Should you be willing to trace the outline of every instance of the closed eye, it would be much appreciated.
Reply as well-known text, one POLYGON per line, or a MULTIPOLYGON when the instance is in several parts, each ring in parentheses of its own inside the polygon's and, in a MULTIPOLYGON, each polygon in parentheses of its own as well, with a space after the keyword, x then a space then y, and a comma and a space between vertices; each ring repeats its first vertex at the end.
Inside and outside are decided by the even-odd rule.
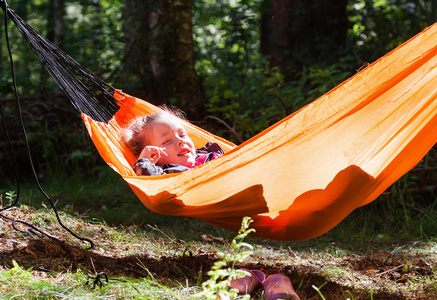
POLYGON ((185 130, 181 130, 180 132, 179 130, 179 137, 186 137, 187 135, 186 131, 185 130))

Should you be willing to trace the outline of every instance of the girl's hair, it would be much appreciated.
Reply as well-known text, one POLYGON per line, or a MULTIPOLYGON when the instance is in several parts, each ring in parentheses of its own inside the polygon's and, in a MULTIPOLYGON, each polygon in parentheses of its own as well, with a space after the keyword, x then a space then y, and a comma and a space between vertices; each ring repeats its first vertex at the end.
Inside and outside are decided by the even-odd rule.
POLYGON ((133 153, 137 158, 143 149, 145 142, 143 138, 139 138, 140 133, 144 131, 147 126, 156 122, 160 120, 165 120, 171 118, 176 118, 180 120, 185 120, 184 114, 179 110, 171 109, 166 106, 159 107, 164 111, 136 118, 130 124, 123 132, 123 140, 128 147, 133 153))

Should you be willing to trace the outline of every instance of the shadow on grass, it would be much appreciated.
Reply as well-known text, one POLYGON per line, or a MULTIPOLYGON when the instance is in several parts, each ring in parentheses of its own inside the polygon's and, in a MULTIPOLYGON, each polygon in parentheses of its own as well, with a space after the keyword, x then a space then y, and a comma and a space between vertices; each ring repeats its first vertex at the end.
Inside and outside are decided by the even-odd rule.
MULTIPOLYGON (((125 226, 134 225, 140 228, 149 225, 156 226, 180 239, 188 240, 192 239, 199 240, 202 233, 223 236, 228 239, 233 233, 213 226, 193 218, 161 215, 148 210, 140 201, 122 178, 108 167, 98 167, 93 175, 81 174, 68 177, 64 176, 57 176, 43 177, 42 185, 46 192, 56 203, 57 209, 62 210, 73 216, 92 222, 99 222, 112 226, 125 226)), ((309 242, 312 245, 320 243, 324 244, 334 241, 340 241, 349 242, 353 245, 356 241, 380 242, 406 240, 417 240, 425 238, 437 231, 437 216, 434 207, 415 207, 412 200, 410 211, 405 210, 405 203, 398 202, 384 199, 378 199, 368 205, 357 209, 332 230, 309 242)), ((35 185, 31 181, 23 183, 20 203, 39 208, 43 206, 49 206, 35 185)), ((252 239, 256 243, 260 242, 276 246, 290 245, 290 242, 282 242, 270 241, 263 239, 252 239)), ((0 194, 15 189, 3 182, 0 188, 0 194)), ((291 242, 291 244, 299 246, 306 246, 308 242, 291 242)))
MULTIPOLYGON (((417 277, 432 277, 432 269, 417 258, 405 263, 403 256, 393 257, 389 255, 378 256, 381 250, 385 255, 402 244, 402 235, 408 240, 421 240, 423 231, 419 237, 414 229, 420 227, 415 223, 404 224, 386 219, 384 203, 376 202, 355 211, 335 228, 322 236, 309 241, 295 242, 280 242, 253 237, 249 237, 244 241, 262 248, 283 251, 288 249, 290 262, 276 266, 274 257, 268 257, 256 263, 251 262, 238 265, 238 267, 261 270, 267 274, 281 273, 288 276, 302 299, 320 299, 312 286, 324 286, 321 290, 326 299, 346 299, 345 293, 349 292, 353 294, 353 299, 369 299, 369 291, 364 289, 355 289, 331 279, 329 275, 321 275, 317 266, 300 265, 293 262, 293 252, 298 252, 303 255, 340 252, 337 257, 348 256, 339 260, 334 259, 336 268, 351 268, 356 272, 371 276, 372 280, 385 279, 400 285, 409 280, 406 272, 416 272, 417 277), (413 264, 418 268, 405 270, 396 267, 413 264)), ((8 268, 12 267, 12 259, 16 261, 25 268, 46 270, 56 273, 79 269, 90 273, 105 271, 110 277, 127 277, 144 278, 152 275, 158 280, 172 284, 188 281, 192 286, 207 278, 205 274, 216 260, 215 251, 209 250, 204 252, 188 249, 171 256, 149 257, 147 253, 120 257, 110 251, 88 251, 65 244, 43 239, 37 240, 27 237, 0 253, 0 264, 8 268)), ((202 241, 201 234, 210 234, 230 241, 236 234, 193 218, 160 215, 147 210, 123 180, 110 174, 93 181, 82 178, 65 180, 52 181, 46 184, 49 188, 48 194, 57 201, 57 207, 75 218, 113 226, 124 226, 135 225, 136 228, 159 231, 156 235, 169 236, 171 240, 182 240, 185 245, 193 241, 202 241)), ((34 188, 25 187, 21 202, 37 208, 45 201, 34 188)), ((373 299, 410 299, 395 292, 384 292, 373 293, 373 299)), ((420 225, 421 230, 427 227, 420 225)))
MULTIPOLYGON (((212 253, 198 254, 187 251, 178 256, 163 256, 159 258, 153 258, 146 255, 140 255, 121 257, 114 255, 105 255, 77 248, 67 244, 45 239, 36 239, 26 238, 21 243, 10 251, 1 253, 1 265, 7 268, 13 268, 12 260, 16 261, 22 267, 37 271, 57 274, 63 272, 81 270, 85 273, 93 275, 99 272, 105 272, 110 279, 122 277, 141 278, 153 277, 153 279, 168 284, 182 282, 186 282, 194 286, 207 277, 202 272, 209 270, 216 260, 216 255, 212 253)), ((345 291, 352 293, 355 299, 367 299, 369 293, 365 291, 349 288, 334 282, 327 282, 326 278, 303 269, 296 268, 291 265, 277 267, 261 263, 243 263, 236 266, 239 268, 256 269, 263 271, 267 276, 278 273, 284 274, 288 276, 302 299, 318 299, 317 293, 311 285, 323 286, 322 291, 325 299, 344 299, 345 291)), ((385 292, 373 293, 373 299, 406 299, 405 297, 385 292)), ((365 257, 361 259, 356 259, 355 264, 362 266, 370 266, 365 257)), ((84 283, 88 279, 84 277, 84 283)))

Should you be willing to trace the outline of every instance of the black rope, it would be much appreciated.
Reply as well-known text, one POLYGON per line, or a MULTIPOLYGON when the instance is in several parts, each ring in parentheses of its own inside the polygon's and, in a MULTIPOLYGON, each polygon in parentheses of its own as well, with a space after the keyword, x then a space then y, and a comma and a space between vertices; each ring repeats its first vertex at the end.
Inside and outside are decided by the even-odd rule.
POLYGON ((91 289, 92 288, 93 290, 96 286, 97 285, 101 287, 107 286, 109 284, 108 275, 104 272, 98 272, 100 273, 96 273, 95 276, 88 274, 88 278, 85 284, 89 286, 90 284, 91 281, 92 283, 91 289), (105 282, 103 281, 102 280, 103 277, 105 280, 105 282))
POLYGON ((41 61, 52 77, 67 96, 72 104, 79 112, 87 115, 97 121, 107 123, 120 108, 119 101, 114 98, 115 89, 109 85, 100 78, 82 66, 53 43, 39 33, 25 22, 8 7, 5 0, 0 0, 0 6, 14 23, 33 51, 37 54, 41 61))
MULTIPOLYGON (((2 212, 12 208, 16 206, 19 200, 20 196, 20 190, 19 171, 16 154, 11 140, 5 118, 3 105, 3 101, 0 92, 0 112, 2 119, 5 132, 8 142, 10 148, 12 153, 13 159, 15 166, 16 173, 15 177, 17 194, 13 202, 8 206, 0 209, 0 213, 0 217, 12 221, 12 227, 16 230, 25 233, 30 233, 36 235, 39 233, 47 237, 57 241, 61 241, 59 239, 44 232, 37 228, 33 225, 24 221, 15 219, 7 216, 1 213, 2 212), (16 227, 16 223, 19 223, 23 225, 27 226, 27 230, 22 230, 16 227)), ((5 25, 6 31, 7 29, 7 25, 5 25)))
MULTIPOLYGON (((82 241, 84 241, 90 244, 89 249, 93 248, 94 244, 90 239, 80 237, 64 225, 60 219, 60 218, 53 202, 43 189, 39 181, 38 177, 36 173, 31 154, 26 131, 22 117, 21 107, 16 81, 14 65, 9 41, 7 26, 7 18, 9 14, 10 10, 7 5, 6 0, 0 0, 0 5, 5 11, 5 29, 6 43, 8 51, 11 69, 14 90, 18 113, 19 120, 24 137, 27 153, 34 178, 39 190, 43 195, 46 199, 52 208, 54 212, 58 222, 64 229, 76 238, 82 241)), ((60 240, 45 233, 38 229, 34 226, 26 222, 17 220, 1 215, 1 217, 11 220, 13 220, 13 227, 18 230, 15 225, 15 223, 20 223, 29 227, 29 233, 35 231, 55 240, 60 241, 60 240)), ((0 212, 10 208, 18 202, 19 195, 17 192, 17 197, 13 204, 8 207, 1 209, 0 212)), ((7 129, 3 112, 3 106, 1 105, 2 116, 5 127, 7 133, 7 129)), ((17 161, 15 161, 15 165, 17 168, 17 184, 19 181, 18 172, 17 161)), ((9 143, 13 149, 8 132, 7 134, 9 143)), ((15 153, 14 158, 16 159, 15 153)), ((1 103, 1 97, 0 100, 1 103)))
POLYGON ((12 153, 13 159, 15 166, 16 173, 15 176, 17 190, 17 194, 16 198, 12 204, 11 204, 7 207, 0 209, 0 212, 8 209, 16 205, 16 202, 17 204, 20 193, 19 170, 18 167, 16 153, 11 141, 5 118, 3 106, 3 102, 2 97, 0 92, 0 111, 3 123, 3 127, 4 127, 7 140, 12 153))

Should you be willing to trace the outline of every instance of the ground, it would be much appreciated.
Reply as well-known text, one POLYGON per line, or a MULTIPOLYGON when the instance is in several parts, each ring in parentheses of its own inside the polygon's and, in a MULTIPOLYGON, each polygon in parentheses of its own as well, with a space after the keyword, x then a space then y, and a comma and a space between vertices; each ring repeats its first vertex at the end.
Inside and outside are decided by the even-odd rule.
MULTIPOLYGON (((229 242, 225 239, 201 239, 197 242, 152 237, 141 234, 142 243, 134 238, 142 229, 123 229, 119 235, 116 229, 102 224, 92 224, 79 219, 70 218, 67 224, 93 240, 95 247, 90 250, 73 239, 58 225, 45 217, 44 213, 26 207, 9 209, 4 215, 22 220, 36 222, 40 225, 46 225, 51 235, 67 242, 59 241, 39 235, 20 232, 13 229, 11 220, 0 219, 0 267, 4 270, 12 268, 14 261, 24 268, 42 272, 61 272, 85 270, 92 275, 104 271, 108 277, 126 277, 143 278, 152 274, 165 284, 166 280, 187 282, 191 285, 199 284, 199 273, 206 273, 217 260, 216 250, 229 242), (131 243, 125 235, 131 236, 131 243)), ((262 240, 257 240, 253 255, 236 267, 262 270, 267 275, 278 273, 287 275, 302 299, 322 299, 314 287, 318 287, 326 299, 432 299, 436 297, 435 264, 437 250, 436 244, 431 241, 393 243, 361 242, 363 243, 334 242, 299 248, 268 243, 261 244, 262 240)))

